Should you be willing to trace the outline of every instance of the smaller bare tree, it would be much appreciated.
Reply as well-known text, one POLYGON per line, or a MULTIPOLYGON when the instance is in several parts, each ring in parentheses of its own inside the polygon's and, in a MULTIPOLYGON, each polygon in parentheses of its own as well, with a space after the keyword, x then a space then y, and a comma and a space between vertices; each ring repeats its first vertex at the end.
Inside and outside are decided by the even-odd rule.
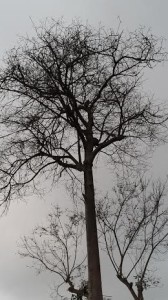
POLYGON ((113 194, 112 200, 107 199, 98 203, 97 211, 100 229, 103 236, 103 244, 118 278, 128 289, 135 300, 144 300, 144 291, 151 286, 157 286, 159 283, 159 279, 154 275, 155 267, 153 263, 157 258, 162 259, 168 248, 168 209, 165 205, 164 200, 166 193, 166 183, 162 184, 159 181, 154 184, 140 178, 133 181, 129 176, 125 176, 119 179, 113 194))
POLYGON ((68 292, 72 293, 72 299, 80 300, 88 296, 87 283, 85 280, 85 272, 86 266, 85 262, 86 256, 85 245, 82 240, 85 226, 81 226, 81 216, 75 212, 62 211, 58 206, 55 206, 53 212, 48 217, 48 226, 43 227, 41 226, 35 229, 30 237, 23 237, 20 254, 23 257, 30 257, 35 263, 33 265, 40 274, 43 271, 47 270, 59 276, 62 282, 57 287, 57 293, 59 296, 59 288, 63 285, 69 284, 68 292))

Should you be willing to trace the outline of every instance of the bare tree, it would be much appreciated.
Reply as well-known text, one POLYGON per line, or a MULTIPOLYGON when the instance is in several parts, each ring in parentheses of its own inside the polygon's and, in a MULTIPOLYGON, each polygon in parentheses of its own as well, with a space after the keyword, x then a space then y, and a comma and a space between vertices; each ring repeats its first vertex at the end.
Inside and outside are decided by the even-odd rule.
POLYGON ((135 300, 144 300, 144 290, 152 286, 157 286, 159 283, 159 279, 155 275, 156 267, 155 262, 163 259, 168 250, 168 208, 165 202, 165 195, 167 198, 166 187, 166 183, 162 185, 159 181, 156 183, 150 184, 150 182, 145 182, 142 178, 131 181, 127 176, 118 181, 118 184, 113 193, 112 200, 107 200, 98 204, 98 216, 101 234, 103 235, 104 241, 104 245, 103 247, 107 253, 118 278, 128 289, 135 300))
POLYGON ((141 79, 144 69, 154 67, 156 63, 163 61, 162 43, 149 32, 139 31, 126 35, 122 32, 110 30, 106 32, 103 28, 95 29, 75 23, 66 28, 63 23, 54 22, 47 27, 36 28, 36 37, 23 39, 18 48, 14 48, 8 53, 0 72, 1 114, 0 180, 1 202, 7 206, 14 197, 20 197, 37 186, 37 181, 40 175, 44 175, 55 180, 59 179, 61 175, 67 174, 76 179, 79 173, 83 174, 83 194, 85 205, 88 269, 89 291, 89 300, 102 300, 102 291, 100 265, 96 222, 93 168, 100 153, 108 156, 113 163, 117 162, 130 164, 142 151, 142 147, 137 146, 143 141, 148 144, 162 137, 161 128, 166 118, 162 113, 163 107, 154 106, 149 98, 140 91, 141 79))
POLYGON ((60 284, 57 287, 57 295, 61 296, 58 289, 64 285, 69 285, 68 291, 72 294, 74 299, 80 300, 84 297, 88 298, 88 292, 87 287, 88 285, 85 279, 86 263, 86 254, 85 243, 83 242, 83 238, 85 231, 81 223, 81 215, 74 212, 63 211, 57 206, 53 208, 52 213, 48 217, 48 225, 44 226, 40 226, 35 229, 30 237, 25 236, 22 240, 21 250, 19 252, 22 257, 27 257, 33 259, 33 267, 40 273, 46 270, 57 275, 61 280, 60 284))

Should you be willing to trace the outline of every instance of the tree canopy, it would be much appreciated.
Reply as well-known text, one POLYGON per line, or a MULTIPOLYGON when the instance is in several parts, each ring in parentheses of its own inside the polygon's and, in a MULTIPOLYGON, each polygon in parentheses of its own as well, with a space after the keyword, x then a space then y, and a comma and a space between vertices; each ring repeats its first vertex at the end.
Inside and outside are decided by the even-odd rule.
POLYGON ((106 31, 102 28, 96 29, 76 23, 66 27, 63 23, 55 22, 47 28, 41 27, 36 29, 36 37, 23 39, 18 47, 11 50, 5 59, 0 73, 1 111, 1 188, 4 192, 1 202, 9 201, 14 194, 25 186, 34 181, 38 174, 49 171, 50 175, 56 177, 61 175, 63 171, 70 172, 74 170, 82 171, 85 158, 84 153, 89 140, 92 145, 91 162, 100 152, 105 151, 112 158, 113 162, 118 161, 128 154, 132 157, 136 155, 134 138, 147 142, 157 138, 158 126, 164 121, 162 107, 154 106, 148 97, 141 93, 140 86, 144 68, 151 68, 158 62, 164 60, 164 54, 162 50, 162 42, 148 32, 139 31, 126 35, 122 32, 106 31))

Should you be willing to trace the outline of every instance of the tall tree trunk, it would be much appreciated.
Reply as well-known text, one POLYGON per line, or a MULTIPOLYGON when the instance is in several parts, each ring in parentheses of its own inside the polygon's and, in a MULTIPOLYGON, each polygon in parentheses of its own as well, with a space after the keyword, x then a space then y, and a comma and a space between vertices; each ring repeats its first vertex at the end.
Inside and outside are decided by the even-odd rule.
POLYGON ((88 264, 88 276, 89 300, 103 300, 102 291, 101 275, 100 266, 100 262, 98 242, 97 227, 96 221, 95 202, 94 184, 93 179, 93 174, 92 163, 89 163, 89 162, 86 157, 85 163, 84 176, 85 198, 85 205, 86 227, 87 244, 88 264))

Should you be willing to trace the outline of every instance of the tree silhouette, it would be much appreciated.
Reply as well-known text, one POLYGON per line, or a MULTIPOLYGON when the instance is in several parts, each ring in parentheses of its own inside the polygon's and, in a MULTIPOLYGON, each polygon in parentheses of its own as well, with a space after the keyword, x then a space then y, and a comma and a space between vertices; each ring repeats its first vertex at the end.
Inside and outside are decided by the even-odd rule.
POLYGON ((34 229, 32 234, 29 237, 23 236, 19 254, 23 257, 27 257, 33 259, 33 266, 37 271, 39 273, 46 270, 56 275, 62 280, 56 287, 56 292, 60 297, 59 288, 63 285, 68 286, 68 290, 72 295, 72 299, 83 299, 84 295, 88 299, 87 283, 85 279, 86 267, 86 253, 85 244, 83 240, 85 232, 83 225, 83 215, 81 215, 77 212, 76 207, 73 207, 73 211, 61 210, 59 206, 54 206, 51 213, 48 215, 47 224, 43 226, 39 226, 34 229))
POLYGON ((144 300, 144 291, 151 287, 155 287, 159 285, 160 279, 155 275, 156 269, 156 261, 163 260, 168 250, 168 208, 166 204, 167 190, 167 182, 162 184, 160 181, 153 183, 138 176, 133 179, 131 176, 120 177, 117 184, 112 193, 112 199, 107 198, 99 202, 97 209, 97 213, 100 227, 99 228, 104 240, 103 247, 108 255, 112 265, 116 273, 117 277, 128 289, 134 300, 144 300))
POLYGON ((138 147, 142 141, 146 143, 156 142, 162 135, 160 130, 166 118, 162 113, 163 107, 154 106, 149 98, 140 91, 141 79, 145 68, 151 68, 164 59, 161 42, 151 34, 142 30, 126 35, 122 32, 106 31, 102 28, 96 29, 73 22, 68 28, 61 22, 53 22, 52 24, 36 28, 36 37, 23 39, 18 48, 13 48, 8 54, 5 59, 0 72, 1 117, 0 178, 1 203, 7 206, 14 197, 21 197, 37 186, 39 176, 46 176, 54 181, 59 179, 61 175, 68 174, 73 179, 83 173, 83 197, 85 207, 88 266, 89 300, 102 300, 102 288, 96 223, 93 169, 97 157, 101 154, 110 158, 112 163, 123 163, 132 164, 139 154, 142 155, 142 147, 138 147))

